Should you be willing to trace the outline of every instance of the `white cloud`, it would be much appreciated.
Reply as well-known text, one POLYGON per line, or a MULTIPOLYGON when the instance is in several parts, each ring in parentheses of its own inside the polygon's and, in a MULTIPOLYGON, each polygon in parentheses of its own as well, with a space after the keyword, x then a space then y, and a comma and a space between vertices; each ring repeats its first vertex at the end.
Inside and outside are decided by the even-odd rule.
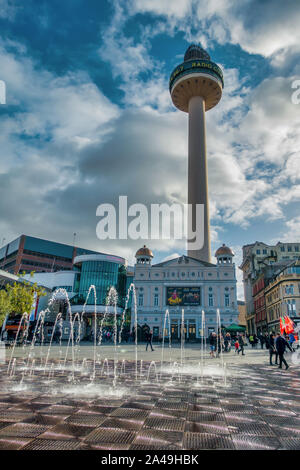
MULTIPOLYGON (((23 111, 2 119, 0 140, 3 156, 0 167, 0 178, 3 190, 9 195, 6 202, 2 199, 0 230, 8 236, 18 235, 19 230, 43 236, 71 242, 73 231, 78 232, 78 243, 109 252, 121 253, 132 261, 132 254, 143 242, 99 242, 95 236, 96 219, 94 210, 102 202, 115 202, 119 194, 127 194, 133 202, 185 202, 187 170, 187 116, 173 109, 169 95, 167 79, 160 74, 163 67, 151 54, 151 35, 163 31, 170 35, 181 28, 192 38, 193 23, 189 24, 191 7, 201 37, 205 33, 204 41, 234 42, 238 40, 244 49, 270 55, 279 68, 283 61, 277 49, 270 48, 270 24, 266 24, 265 38, 258 40, 254 36, 259 25, 252 25, 252 14, 247 19, 230 1, 176 2, 135 0, 130 13, 116 1, 112 24, 103 33, 103 45, 98 53, 112 66, 112 73, 124 95, 122 109, 111 103, 84 72, 69 73, 59 78, 46 70, 41 70, 28 56, 25 48, 10 41, 10 53, 3 42, 0 52, 2 78, 7 82, 9 105, 22 106, 23 111), (135 39, 124 32, 127 18, 137 12, 148 12, 170 18, 166 26, 161 18, 153 29, 145 27, 135 39), (142 72, 151 72, 148 79, 142 72)), ((270 220, 285 219, 285 206, 300 199, 299 173, 298 169, 300 137, 299 106, 292 105, 290 99, 290 81, 280 76, 266 79, 253 90, 245 87, 236 68, 224 68, 226 86, 220 104, 207 114, 207 135, 212 224, 212 241, 217 242, 227 222, 247 228, 258 216, 270 220)), ((158 241, 151 244, 152 249, 164 252, 184 252, 183 243, 158 241)), ((275 28, 280 35, 275 17, 275 28)), ((247 1, 249 9, 253 2, 247 1)), ((285 47, 290 47, 286 38, 285 47)))
MULTIPOLYGON (((236 0, 184 0, 177 2, 170 0, 133 0, 131 3, 130 14, 139 13, 150 13, 159 17, 163 14, 169 26, 164 29, 172 34, 177 30, 183 32, 187 41, 200 42, 205 47, 214 40, 222 44, 230 43, 240 45, 243 49, 251 54, 259 54, 271 58, 274 65, 278 66, 282 60, 282 56, 286 51, 296 49, 299 53, 300 35, 299 25, 300 19, 300 12, 298 0, 288 0, 284 3, 280 0, 272 0, 264 2, 257 0, 247 0, 243 2, 236 2, 236 0)), ((162 28, 161 20, 157 22, 158 31, 162 28)))
POLYGON ((131 12, 140 13, 152 13, 158 15, 173 16, 177 18, 182 18, 191 13, 191 1, 189 0, 172 1, 168 0, 131 0, 130 9, 131 12))

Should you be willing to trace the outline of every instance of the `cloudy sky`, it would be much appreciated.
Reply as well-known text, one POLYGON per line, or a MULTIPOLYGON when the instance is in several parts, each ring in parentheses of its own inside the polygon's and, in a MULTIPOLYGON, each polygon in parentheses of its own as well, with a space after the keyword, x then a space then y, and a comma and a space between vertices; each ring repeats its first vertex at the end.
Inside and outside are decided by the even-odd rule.
MULTIPOLYGON (((219 105, 207 113, 207 138, 213 251, 223 242, 235 248, 237 265, 241 260, 241 245, 259 240, 267 243, 300 240, 299 202, 300 198, 300 106, 292 103, 292 82, 300 77, 300 8, 298 0, 196 0, 25 0, 0 0, 0 77, 7 85, 7 104, 0 106, 0 240, 8 241, 23 233, 72 244, 73 232, 77 232, 77 245, 125 256, 132 262, 134 252, 144 241, 99 241, 96 236, 96 207, 102 203, 117 203, 119 195, 127 195, 129 203, 186 202, 187 182, 187 116, 172 106, 168 90, 169 76, 174 67, 183 60, 184 53, 190 42, 200 43, 223 69, 225 78, 224 95, 219 105)), ((166 241, 151 243, 157 262, 183 250, 179 243, 166 241)))

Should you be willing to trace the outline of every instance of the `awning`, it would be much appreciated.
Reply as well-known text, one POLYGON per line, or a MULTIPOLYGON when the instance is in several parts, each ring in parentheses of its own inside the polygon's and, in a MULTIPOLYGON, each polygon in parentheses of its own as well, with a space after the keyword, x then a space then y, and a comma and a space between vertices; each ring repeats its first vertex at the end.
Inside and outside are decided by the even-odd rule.
POLYGON ((244 332, 246 329, 246 327, 239 325, 235 324, 231 324, 230 326, 225 328, 226 331, 231 332, 244 332))

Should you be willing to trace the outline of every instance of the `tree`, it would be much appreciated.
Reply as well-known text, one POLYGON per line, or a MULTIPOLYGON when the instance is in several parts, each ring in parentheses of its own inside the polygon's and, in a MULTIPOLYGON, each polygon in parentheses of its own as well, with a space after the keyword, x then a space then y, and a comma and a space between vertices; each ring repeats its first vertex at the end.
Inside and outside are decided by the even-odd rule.
MULTIPOLYGON (((5 288, 0 291, 0 325, 2 324, 7 314, 14 315, 12 316, 19 314, 23 315, 25 312, 29 315, 33 307, 34 302, 35 298, 45 296, 46 294, 45 290, 41 287, 36 284, 38 283, 33 283, 22 278, 23 273, 20 277, 20 279, 11 284, 8 283, 5 288)), ((34 273, 32 271, 31 276, 32 277, 34 273)))
POLYGON ((10 298, 6 289, 1 289, 0 292, 0 324, 1 326, 8 312, 10 312, 11 309, 10 298))

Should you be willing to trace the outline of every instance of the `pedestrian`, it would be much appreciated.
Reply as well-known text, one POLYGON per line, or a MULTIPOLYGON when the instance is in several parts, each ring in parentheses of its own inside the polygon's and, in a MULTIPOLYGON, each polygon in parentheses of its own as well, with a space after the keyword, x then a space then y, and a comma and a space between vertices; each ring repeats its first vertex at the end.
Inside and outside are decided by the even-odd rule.
POLYGON ((235 353, 238 353, 239 347, 240 347, 238 339, 237 338, 234 344, 235 348, 235 353))
POLYGON ((226 352, 228 352, 230 350, 231 342, 231 336, 229 332, 227 332, 224 339, 225 351, 226 352))
POLYGON ((210 335, 209 339, 210 347, 210 357, 214 358, 215 357, 215 353, 217 344, 217 336, 215 332, 212 332, 210 335))
POLYGON ((217 337, 217 353, 216 357, 219 357, 221 353, 224 349, 224 339, 222 334, 220 330, 217 337))
POLYGON ((240 334, 238 342, 239 342, 239 344, 238 355, 241 351, 243 356, 244 354, 245 356, 244 349, 245 342, 242 334, 240 334))
POLYGON ((289 335, 289 343, 293 351, 294 349, 294 347, 293 347, 296 340, 295 341, 295 337, 293 333, 291 332, 289 335))
POLYGON ((269 335, 268 341, 269 357, 270 365, 273 365, 272 360, 273 355, 275 355, 275 365, 278 365, 278 353, 275 346, 275 333, 273 332, 269 335))
POLYGON ((278 353, 279 359, 279 368, 282 369, 282 364, 283 362, 286 367, 286 371, 289 367, 284 357, 284 354, 287 346, 289 348, 292 353, 293 351, 289 344, 284 337, 278 334, 275 340, 275 346, 278 353))
POLYGON ((152 330, 149 330, 148 334, 147 332, 146 341, 147 341, 146 346, 146 352, 148 349, 149 344, 150 346, 152 351, 154 351, 152 344, 153 332, 152 330))
POLYGON ((249 341, 252 347, 253 349, 254 347, 254 338, 252 334, 249 336, 249 341))
POLYGON ((259 340, 261 345, 261 349, 265 348, 264 347, 264 337, 261 333, 259 336, 259 340))

